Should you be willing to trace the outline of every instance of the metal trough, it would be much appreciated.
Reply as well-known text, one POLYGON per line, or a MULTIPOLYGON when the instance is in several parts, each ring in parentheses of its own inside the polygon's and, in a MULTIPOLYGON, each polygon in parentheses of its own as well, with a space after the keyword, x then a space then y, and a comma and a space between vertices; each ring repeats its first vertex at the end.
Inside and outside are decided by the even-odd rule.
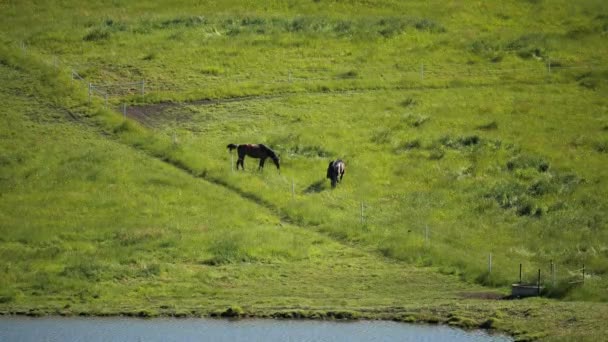
POLYGON ((515 298, 519 298, 536 296, 540 296, 540 294, 545 287, 534 284, 512 284, 512 291, 511 296, 515 298))

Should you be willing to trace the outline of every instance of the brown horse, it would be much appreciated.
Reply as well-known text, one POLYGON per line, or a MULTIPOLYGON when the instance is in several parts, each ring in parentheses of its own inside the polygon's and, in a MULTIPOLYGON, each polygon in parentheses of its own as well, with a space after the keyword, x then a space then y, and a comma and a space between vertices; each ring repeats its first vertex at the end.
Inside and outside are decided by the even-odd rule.
POLYGON ((341 160, 339 159, 334 161, 330 161, 330 162, 327 169, 327 179, 328 177, 331 181, 331 185, 333 189, 341 180, 345 172, 345 163, 341 160))
POLYGON ((249 157, 260 159, 259 166, 258 170, 262 170, 266 159, 270 157, 280 172, 280 167, 279 158, 273 150, 266 146, 262 144, 242 144, 238 145, 234 144, 228 144, 227 148, 231 151, 235 149, 237 150, 238 158, 236 165, 238 170, 239 164, 244 171, 244 160, 245 156, 251 156, 249 157))

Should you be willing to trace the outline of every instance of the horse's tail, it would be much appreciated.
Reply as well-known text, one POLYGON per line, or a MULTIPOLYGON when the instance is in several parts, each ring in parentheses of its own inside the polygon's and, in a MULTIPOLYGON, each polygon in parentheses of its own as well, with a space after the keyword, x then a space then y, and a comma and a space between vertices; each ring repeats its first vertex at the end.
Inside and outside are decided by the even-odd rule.
POLYGON ((231 144, 233 143, 229 144, 228 143, 227 147, 229 150, 230 151, 231 151, 237 148, 238 146, 235 144, 231 144))

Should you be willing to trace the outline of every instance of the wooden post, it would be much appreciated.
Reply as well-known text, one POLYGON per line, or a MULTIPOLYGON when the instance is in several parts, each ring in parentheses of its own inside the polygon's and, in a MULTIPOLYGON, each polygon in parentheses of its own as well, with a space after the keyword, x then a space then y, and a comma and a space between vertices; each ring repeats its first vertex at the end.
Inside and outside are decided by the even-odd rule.
POLYGON ((551 269, 551 273, 552 285, 555 286, 555 270, 553 260, 551 259, 550 263, 551 269))
POLYGON ((537 286, 538 292, 537 292, 540 297, 541 289, 541 271, 542 270, 538 269, 538 277, 537 286))
POLYGON ((585 266, 583 263, 582 272, 582 284, 584 284, 585 280, 585 266))
POLYGON ((123 116, 126 120, 127 116, 126 103, 123 103, 123 116))
POLYGON ((523 283, 522 282, 522 265, 520 262, 519 267, 519 284, 523 283))

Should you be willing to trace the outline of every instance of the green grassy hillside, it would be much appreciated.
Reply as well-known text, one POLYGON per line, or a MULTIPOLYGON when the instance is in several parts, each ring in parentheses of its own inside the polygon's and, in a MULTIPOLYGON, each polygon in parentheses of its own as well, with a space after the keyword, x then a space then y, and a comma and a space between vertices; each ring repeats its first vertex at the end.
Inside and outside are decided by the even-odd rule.
MULTIPOLYGON (((524 265, 524 279, 531 282, 540 268, 551 300, 521 304, 530 307, 569 308, 580 316, 589 304, 602 313, 608 298, 608 171, 608 59, 608 10, 602 1, 567 2, 563 1, 453 2, 356 2, 172 3, 136 4, 114 1, 83 5, 3 2, 0 26, 2 84, 0 184, 2 188, 0 251, 3 257, 0 297, 5 312, 27 310, 106 313, 126 312, 208 314, 236 304, 253 314, 306 309, 319 313, 323 308, 379 317, 397 306, 400 317, 432 321, 420 306, 449 307, 436 313, 442 320, 458 311, 462 291, 481 292, 480 284, 506 293, 506 287, 518 279, 519 263, 524 265), (228 143, 265 143, 281 154, 281 174, 270 164, 260 174, 254 159, 245 159, 246 171, 232 171, 228 143), (347 162, 345 181, 332 191, 324 175, 328 161, 339 157, 347 162), (426 283, 419 296, 402 294, 426 283), (551 261, 557 266, 556 283, 550 280, 551 261), (572 283, 581 280, 581 266, 586 270, 585 285, 572 283), (247 295, 242 290, 256 283, 256 290, 247 295), (113 297, 128 298, 124 308, 113 297), (309 283, 299 289, 295 284, 303 278, 309 283), (404 277, 413 283, 396 286, 404 277), (121 117, 125 103, 129 120, 121 117), (280 300, 268 295, 282 292, 280 300), (370 276, 365 269, 380 270, 370 276)), ((517 314, 499 314, 503 329, 523 336, 580 334, 584 325, 548 332, 560 319, 550 317, 536 328, 522 327, 517 314)), ((475 315, 477 300, 465 311, 471 321, 486 319, 494 314, 475 315)), ((492 301, 491 310, 517 310, 517 304, 492 301)), ((581 316, 585 324, 598 325, 591 316, 581 316)))

